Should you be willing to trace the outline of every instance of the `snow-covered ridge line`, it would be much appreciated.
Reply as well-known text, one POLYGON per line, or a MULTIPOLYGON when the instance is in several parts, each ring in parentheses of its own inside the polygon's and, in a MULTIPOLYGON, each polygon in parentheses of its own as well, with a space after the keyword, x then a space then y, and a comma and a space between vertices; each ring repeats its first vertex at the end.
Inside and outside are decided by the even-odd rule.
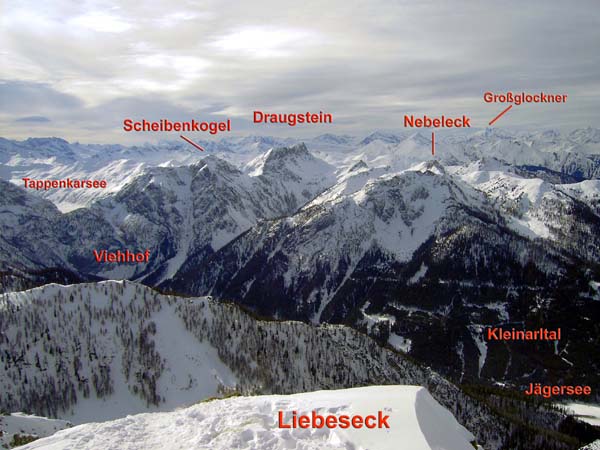
MULTIPOLYGON (((23 177, 34 179, 49 179, 78 178, 107 180, 109 187, 104 190, 69 191, 53 190, 38 193, 50 199, 64 212, 89 205, 92 201, 118 191, 146 170, 153 167, 170 167, 190 165, 204 156, 183 142, 162 142, 156 145, 132 146, 70 143, 60 138, 33 138, 22 141, 0 139, 0 176, 19 185, 23 177)), ((492 156, 511 164, 546 168, 572 174, 577 177, 592 178, 599 176, 600 144, 598 137, 600 130, 588 128, 561 135, 558 131, 536 132, 511 132, 495 129, 438 136, 439 157, 446 163, 465 163, 492 156)), ((426 159, 430 140, 419 133, 389 133, 375 132, 364 138, 347 136, 324 135, 303 140, 314 154, 339 168, 347 168, 361 160, 374 167, 406 168, 415 163, 426 159)), ((274 148, 291 146, 302 142, 297 139, 283 139, 265 136, 248 136, 239 138, 226 138, 219 141, 200 141, 208 155, 216 155, 253 174, 261 173, 265 153, 274 148)))

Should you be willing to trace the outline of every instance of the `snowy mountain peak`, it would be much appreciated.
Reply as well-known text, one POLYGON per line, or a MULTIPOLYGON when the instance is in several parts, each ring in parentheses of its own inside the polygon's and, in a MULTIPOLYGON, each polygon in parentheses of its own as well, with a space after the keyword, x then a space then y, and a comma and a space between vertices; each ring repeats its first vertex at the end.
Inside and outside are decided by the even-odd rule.
POLYGON ((277 161, 301 158, 309 158, 312 156, 309 152, 307 148, 305 143, 301 143, 288 147, 275 147, 271 149, 267 152, 267 157, 264 164, 273 164, 277 161))
POLYGON ((300 143, 295 145, 287 147, 272 147, 266 152, 258 156, 248 163, 246 165, 244 170, 252 176, 257 176, 262 175, 268 172, 279 172, 293 166, 298 166, 303 161, 311 161, 316 159, 308 150, 304 143, 300 143))
POLYGON ((551 129, 547 129, 549 130, 544 130, 532 136, 548 141, 550 141, 554 142, 560 139, 561 135, 559 131, 557 130, 551 129))
POLYGON ((311 140, 311 142, 316 143, 328 144, 337 145, 344 145, 351 144, 354 140, 353 136, 343 135, 335 135, 330 133, 326 133, 316 137, 311 140))
POLYGON ((53 137, 47 138, 29 138, 23 141, 14 141, 3 139, 0 142, 0 153, 17 155, 21 158, 34 158, 40 160, 47 160, 51 158, 55 158, 54 162, 61 162, 65 161, 71 163, 75 161, 77 157, 73 147, 78 144, 70 144, 64 139, 53 137))
POLYGON ((69 142, 61 138, 55 137, 46 137, 44 138, 29 138, 22 142, 26 144, 31 145, 37 147, 47 147, 59 149, 63 149, 69 146, 69 142))
POLYGON ((424 173, 425 172, 429 172, 433 173, 437 175, 441 175, 446 174, 446 170, 441 162, 437 160, 428 160, 430 161, 425 161, 414 166, 408 169, 410 171, 420 172, 424 173))
POLYGON ((368 169, 368 165, 361 159, 355 164, 349 168, 347 172, 349 173, 352 172, 357 172, 364 169, 368 169))
POLYGON ((396 144, 401 142, 404 138, 402 136, 395 134, 381 131, 377 131, 372 133, 366 137, 361 141, 359 145, 364 146, 369 144, 374 141, 380 141, 384 143, 392 144, 396 144))
POLYGON ((419 131, 411 135, 406 139, 413 142, 421 146, 427 146, 431 145, 431 139, 430 135, 429 137, 424 135, 419 131))
POLYGON ((255 160, 252 174, 261 176, 262 180, 277 184, 282 183, 289 189, 291 187, 296 196, 300 195, 304 203, 312 199, 318 193, 335 183, 335 167, 316 157, 309 152, 304 142, 290 147, 273 148, 261 159, 255 160))
POLYGON ((269 136, 258 136, 252 135, 241 138, 228 138, 226 142, 234 142, 238 146, 243 147, 247 146, 261 150, 268 149, 274 147, 281 146, 283 140, 281 139, 269 136))
POLYGON ((199 162, 195 163, 192 167, 196 167, 199 170, 205 170, 205 168, 214 171, 223 173, 236 174, 240 174, 242 173, 237 167, 221 158, 213 155, 209 155, 204 158, 199 162))
POLYGON ((491 127, 486 127, 485 129, 477 132, 475 132, 473 136, 482 137, 488 139, 496 138, 499 139, 512 139, 514 136, 499 128, 491 127))

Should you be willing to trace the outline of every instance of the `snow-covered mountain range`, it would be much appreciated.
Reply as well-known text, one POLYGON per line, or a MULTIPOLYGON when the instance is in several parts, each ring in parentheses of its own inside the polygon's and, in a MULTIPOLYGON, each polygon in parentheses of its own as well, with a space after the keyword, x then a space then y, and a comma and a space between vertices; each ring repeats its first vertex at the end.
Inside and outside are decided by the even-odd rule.
MULTIPOLYGON (((243 303, 263 315, 317 322, 348 323, 385 342, 394 343, 459 381, 477 378, 526 384, 534 379, 560 381, 580 376, 575 355, 562 353, 568 346, 594 351, 592 319, 597 315, 600 249, 600 187, 596 172, 600 156, 597 129, 578 130, 563 137, 556 132, 510 134, 490 129, 472 134, 448 136, 439 140, 437 156, 428 154, 430 142, 422 134, 375 133, 363 139, 327 135, 287 147, 269 147, 292 141, 253 137, 207 144, 208 157, 179 145, 150 147, 84 146, 59 140, 2 141, 3 170, 14 183, 0 182, 2 208, 0 218, 5 230, 0 246, 0 264, 4 289, 34 286, 43 282, 105 279, 132 279, 175 292, 197 295, 211 294, 243 303), (85 207, 62 213, 66 206, 49 191, 24 190, 14 178, 16 167, 44 168, 27 176, 55 176, 48 168, 64 167, 94 176, 95 167, 108 168, 113 160, 121 161, 120 177, 127 182, 117 191, 88 194, 85 207), (539 326, 554 324, 568 309, 580 333, 565 332, 564 344, 541 349, 544 361, 532 360, 516 348, 492 348, 479 337, 485 325, 523 323, 539 326), (92 252, 124 250, 151 252, 148 262, 133 264, 98 263, 92 252), (429 356, 437 338, 450 343, 451 351, 429 356), (138 174, 129 164, 145 161, 138 174), (541 319, 534 314, 540 307, 548 316, 541 319)), ((583 358, 586 374, 597 373, 595 362, 583 358)))
MULTIPOLYGON (((80 359, 58 364, 47 333, 12 336, 24 345, 45 353, 48 371, 36 372, 36 393, 50 387, 47 376, 63 370, 68 383, 61 387, 60 401, 9 390, 11 412, 20 409, 82 422, 100 414, 105 420, 149 409, 170 410, 184 398, 197 400, 234 389, 247 393, 285 393, 391 382, 426 385, 439 402, 457 415, 455 403, 444 402, 427 383, 428 375, 395 376, 393 366, 344 379, 340 371, 331 379, 301 372, 328 364, 305 362, 297 374, 239 359, 239 347, 197 346, 211 338, 187 318, 199 314, 191 306, 134 285, 99 284, 66 293, 54 285, 19 293, 47 283, 76 283, 107 279, 132 280, 168 292, 233 301, 264 317, 348 325, 365 333, 381 344, 407 354, 456 382, 508 386, 519 390, 532 382, 599 385, 600 362, 588 356, 600 351, 597 328, 600 312, 600 131, 589 128, 566 134, 555 132, 508 132, 495 129, 436 136, 436 154, 431 156, 431 141, 426 133, 374 133, 365 137, 325 135, 303 141, 256 136, 203 143, 204 154, 181 142, 135 147, 71 144, 61 139, 0 140, 0 285, 9 305, 43 302, 56 313, 56 324, 72 342, 81 341, 97 350, 68 349, 80 359), (561 342, 526 344, 485 341, 482 334, 488 326, 563 328, 561 342), (24 189, 22 179, 105 179, 107 189, 24 189), (148 263, 98 263, 93 251, 127 251, 150 252, 148 263), (86 394, 101 398, 119 391, 122 403, 88 404, 86 394), (178 340, 201 353, 183 353, 169 336, 174 329, 178 340), (211 383, 193 385, 191 373, 200 370, 211 383), (245 382, 235 369, 240 364, 255 377, 245 382), (106 360, 89 356, 107 348, 106 360), (63 300, 80 295, 89 302, 63 300), (131 302, 141 296, 143 307, 131 302)), ((27 389, 21 355, 11 353, 13 389, 27 389)), ((44 323, 44 313, 21 319, 27 309, 6 306, 13 323, 44 323)), ((205 299, 192 304, 213 305, 205 299)))
MULTIPOLYGON (((425 132, 407 133, 391 133, 375 132, 365 137, 339 136, 328 134, 305 140, 255 136, 223 139, 219 141, 198 141, 207 151, 202 153, 182 141, 130 147, 115 144, 109 145, 71 143, 59 138, 32 138, 22 141, 17 141, 0 138, 0 178, 23 186, 22 178, 41 179, 95 179, 107 181, 107 188, 100 190, 52 190, 37 192, 50 200, 63 212, 90 205, 94 200, 118 191, 150 167, 176 167, 189 165, 199 161, 207 155, 214 155, 250 172, 256 171, 266 152, 274 148, 289 147, 304 142, 315 156, 338 167, 348 167, 362 160, 371 167, 388 165, 401 170, 427 159, 431 143, 425 132)), ((563 135, 553 130, 531 133, 525 132, 511 133, 493 128, 467 134, 440 135, 436 139, 438 150, 436 158, 445 163, 462 163, 488 158, 495 158, 516 166, 527 166, 530 170, 545 169, 560 173, 566 180, 579 181, 600 177, 599 129, 586 128, 563 135)))

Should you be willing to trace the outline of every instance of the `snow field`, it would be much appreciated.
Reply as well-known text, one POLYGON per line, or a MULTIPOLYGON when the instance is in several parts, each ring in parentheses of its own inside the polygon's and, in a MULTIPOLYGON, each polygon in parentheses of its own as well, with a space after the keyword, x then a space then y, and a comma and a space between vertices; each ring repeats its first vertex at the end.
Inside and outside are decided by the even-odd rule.
POLYGON ((34 449, 57 450, 75 449, 172 450, 204 449, 219 450, 244 449, 267 450, 291 449, 314 450, 471 450, 472 434, 458 424, 450 412, 437 403, 425 389, 417 386, 373 386, 343 390, 310 392, 286 396, 280 395, 232 398, 201 403, 188 408, 167 413, 140 414, 111 422, 86 424, 60 432, 51 437, 23 446, 23 450, 34 449), (294 410, 301 414, 309 414, 314 410, 323 415, 334 414, 363 415, 376 414, 380 410, 389 417, 390 429, 299 429, 279 429, 278 414, 282 410, 287 421, 294 410))
POLYGON ((16 412, 5 416, 0 415, 0 447, 10 445, 15 435, 45 437, 49 436, 58 431, 72 426, 71 422, 55 419, 50 419, 43 417, 16 412))

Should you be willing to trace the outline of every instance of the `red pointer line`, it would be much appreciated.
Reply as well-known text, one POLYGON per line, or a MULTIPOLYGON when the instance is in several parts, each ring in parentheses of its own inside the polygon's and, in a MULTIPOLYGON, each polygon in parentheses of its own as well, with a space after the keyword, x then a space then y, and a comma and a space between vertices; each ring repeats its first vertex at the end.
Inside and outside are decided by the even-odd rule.
POLYGON ((489 123, 490 127, 492 125, 501 117, 512 108, 513 105, 511 104, 491 121, 489 123))
POLYGON ((432 134, 432 155, 435 155, 435 135, 433 131, 432 134))
POLYGON ((188 138, 182 135, 180 135, 181 138, 201 151, 204 151, 204 149, 200 146, 188 138))

